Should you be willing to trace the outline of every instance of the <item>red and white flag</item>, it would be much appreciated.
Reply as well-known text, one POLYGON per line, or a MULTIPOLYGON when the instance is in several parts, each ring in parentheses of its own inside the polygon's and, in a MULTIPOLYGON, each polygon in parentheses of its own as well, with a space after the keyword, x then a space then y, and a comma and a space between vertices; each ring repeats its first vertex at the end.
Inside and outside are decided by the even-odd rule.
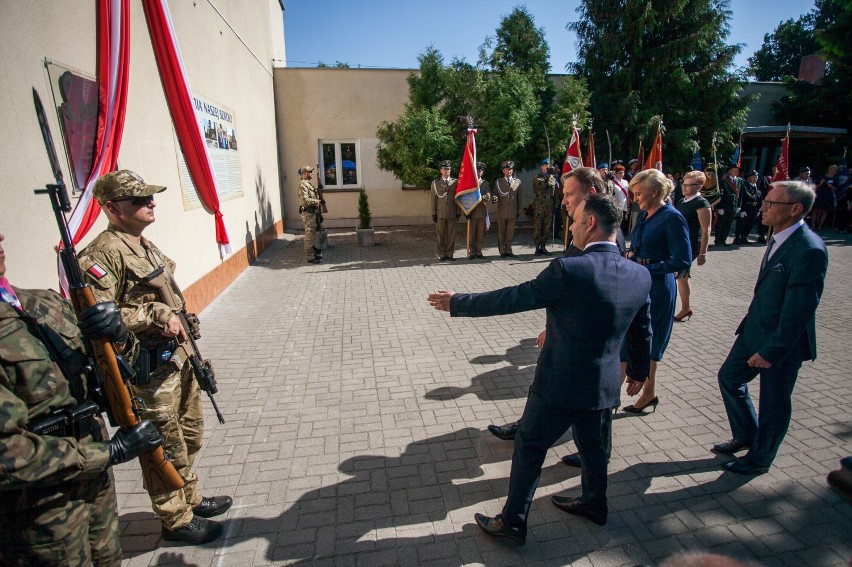
POLYGON ((653 168, 662 171, 663 167, 662 163, 663 159, 662 154, 662 137, 661 130, 658 128, 657 134, 643 169, 649 169, 653 168))
POLYGON ((479 187, 479 181, 476 169, 476 156, 475 129, 468 129, 468 136, 460 168, 455 197, 457 204, 467 216, 469 215, 482 199, 479 187))
POLYGON ((583 166, 579 132, 575 126, 573 129, 572 135, 566 154, 562 170, 562 175, 583 166))

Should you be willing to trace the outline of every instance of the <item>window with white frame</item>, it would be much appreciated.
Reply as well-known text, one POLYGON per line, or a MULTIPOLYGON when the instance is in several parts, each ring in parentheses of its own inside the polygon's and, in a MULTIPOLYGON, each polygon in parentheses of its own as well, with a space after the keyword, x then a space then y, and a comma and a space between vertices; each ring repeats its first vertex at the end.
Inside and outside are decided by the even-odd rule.
POLYGON ((320 158, 320 177, 325 189, 353 189, 361 187, 360 160, 360 146, 357 140, 319 140, 320 158))

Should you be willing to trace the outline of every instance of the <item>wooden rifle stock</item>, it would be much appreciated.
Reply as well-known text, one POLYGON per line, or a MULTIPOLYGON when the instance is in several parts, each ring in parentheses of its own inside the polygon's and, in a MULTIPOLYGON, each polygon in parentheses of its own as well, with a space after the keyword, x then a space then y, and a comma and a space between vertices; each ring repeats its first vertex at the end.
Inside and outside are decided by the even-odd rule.
MULTIPOLYGON (((62 242, 59 253, 68 281, 72 301, 77 317, 85 309, 96 303, 92 290, 84 281, 65 214, 72 210, 43 106, 37 91, 33 89, 34 103, 43 138, 56 183, 46 185, 45 189, 36 189, 35 194, 49 194, 62 242)), ((142 420, 121 371, 121 365, 127 366, 116 352, 111 342, 104 339, 85 340, 89 354, 94 357, 97 368, 99 381, 105 392, 106 409, 111 424, 124 428, 135 426, 142 420)), ((151 494, 161 494, 182 488, 185 483, 165 454, 161 446, 139 457, 145 484, 151 494)))

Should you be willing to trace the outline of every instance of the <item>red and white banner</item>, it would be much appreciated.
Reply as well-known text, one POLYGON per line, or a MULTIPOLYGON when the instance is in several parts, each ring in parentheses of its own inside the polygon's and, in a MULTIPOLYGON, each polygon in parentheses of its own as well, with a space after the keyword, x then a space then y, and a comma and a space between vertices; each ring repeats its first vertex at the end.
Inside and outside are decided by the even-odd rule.
POLYGON ((222 255, 230 254, 232 250, 220 207, 216 182, 201 126, 196 117, 191 98, 188 80, 177 43, 166 0, 143 0, 143 6, 154 51, 163 87, 180 145, 191 177, 200 198, 207 210, 214 215, 216 239, 222 255))
POLYGON ((562 170, 562 175, 579 168, 583 166, 582 156, 579 133, 576 127, 573 127, 572 136, 567 151, 562 170))
POLYGON ((86 186, 69 220, 69 228, 75 245, 81 241, 95 222, 100 212, 100 205, 92 196, 92 190, 96 181, 103 175, 115 170, 122 136, 126 109, 129 68, 129 0, 97 0, 97 79, 99 91, 99 102, 96 137, 93 162, 94 166, 88 177, 86 186))
POLYGON ((777 181, 786 181, 790 179, 789 172, 789 132, 782 141, 781 152, 775 165, 775 173, 771 180, 773 183, 777 181))
POLYGON ((461 163, 455 196, 457 204, 467 216, 477 206, 482 199, 479 187, 479 181, 476 169, 476 156, 475 129, 468 129, 468 134, 464 152, 461 163))
POLYGON ((648 156, 647 162, 645 164, 643 169, 649 169, 654 168, 662 172, 663 167, 662 163, 663 159, 662 152, 662 136, 661 131, 659 127, 652 147, 648 156))

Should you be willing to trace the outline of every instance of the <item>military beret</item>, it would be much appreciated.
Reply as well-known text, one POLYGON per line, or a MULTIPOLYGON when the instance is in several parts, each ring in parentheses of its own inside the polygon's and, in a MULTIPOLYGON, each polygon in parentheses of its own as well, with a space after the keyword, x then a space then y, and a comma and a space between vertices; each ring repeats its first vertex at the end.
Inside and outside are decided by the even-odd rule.
POLYGON ((550 159, 548 158, 542 159, 539 165, 549 165, 550 163, 550 159))
POLYGON ((605 162, 597 164, 596 169, 607 169, 609 166, 609 164, 605 162))
POLYGON ((451 161, 447 160, 445 160, 439 163, 440 168, 451 168, 451 161))
POLYGON ((485 166, 484 162, 477 162, 476 167, 477 170, 479 171, 483 171, 485 170, 485 166))
POLYGON ((164 191, 167 187, 146 184, 139 175, 129 170, 120 170, 103 175, 95 184, 92 193, 101 206, 108 201, 116 201, 124 198, 147 197, 164 191))
POLYGON ((759 175, 757 171, 756 170, 752 170, 750 171, 749 171, 746 177, 758 176, 759 175))
POLYGON ((501 169, 514 169, 514 162, 510 160, 508 160, 501 163, 501 169))

